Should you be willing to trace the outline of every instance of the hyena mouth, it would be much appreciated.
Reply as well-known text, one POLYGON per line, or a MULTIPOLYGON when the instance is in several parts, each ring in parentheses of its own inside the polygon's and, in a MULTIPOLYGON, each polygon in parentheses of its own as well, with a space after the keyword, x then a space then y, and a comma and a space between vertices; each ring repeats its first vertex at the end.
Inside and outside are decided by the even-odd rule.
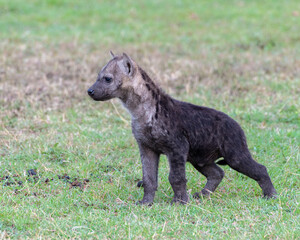
POLYGON ((112 97, 109 95, 105 95, 101 96, 91 95, 93 96, 90 95, 93 100, 98 101, 103 101, 110 100, 112 97))

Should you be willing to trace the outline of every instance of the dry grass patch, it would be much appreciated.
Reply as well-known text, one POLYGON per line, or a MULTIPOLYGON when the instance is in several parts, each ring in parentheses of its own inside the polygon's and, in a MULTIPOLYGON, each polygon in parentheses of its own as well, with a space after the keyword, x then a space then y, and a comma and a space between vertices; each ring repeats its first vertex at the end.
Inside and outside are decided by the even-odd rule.
MULTIPOLYGON (((299 82, 300 72, 300 60, 292 50, 283 51, 278 53, 272 53, 264 51, 252 50, 240 52, 230 51, 220 52, 205 49, 192 55, 182 54, 175 52, 162 52, 149 46, 135 48, 117 49, 115 53, 127 52, 143 67, 162 88, 172 95, 191 94, 197 93, 200 87, 221 95, 224 93, 239 97, 250 91, 262 94, 272 94, 272 84, 288 84, 292 86, 299 82)), ((86 98, 86 89, 95 79, 97 74, 101 68, 109 59, 108 47, 79 44, 75 42, 57 44, 50 46, 39 42, 33 45, 19 44, 18 45, 2 42, 0 46, 2 54, 0 64, 0 90, 2 106, 9 109, 13 115, 22 114, 24 103, 28 104, 32 107, 45 110, 61 110, 74 105, 86 98)), ((291 96, 299 94, 299 88, 289 88, 291 96)))

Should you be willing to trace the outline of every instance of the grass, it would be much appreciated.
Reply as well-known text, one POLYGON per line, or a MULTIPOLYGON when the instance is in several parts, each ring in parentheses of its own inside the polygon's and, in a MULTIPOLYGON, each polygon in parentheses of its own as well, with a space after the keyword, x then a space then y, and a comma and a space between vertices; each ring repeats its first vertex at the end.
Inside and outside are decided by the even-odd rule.
POLYGON ((215 1, 211 3, 207 1, 163 1, 159 0, 151 1, 91 1, 87 2, 64 0, 59 1, 55 0, 40 1, 34 0, 28 1, 26 5, 20 0, 10 1, 0 0, 1 20, 0 26, 2 39, 17 39, 21 41, 32 39, 51 41, 63 41, 74 40, 109 44, 113 42, 119 44, 129 43, 134 45, 149 42, 166 46, 172 49, 176 47, 182 48, 186 51, 191 51, 191 47, 203 46, 210 47, 237 47, 247 48, 252 45, 256 45, 262 48, 273 48, 277 46, 291 47, 299 44, 299 14, 300 8, 297 1, 284 1, 286 2, 268 0, 263 2, 255 1, 215 1))
MULTIPOLYGON (((299 239, 299 162, 300 124, 299 27, 300 9, 297 1, 197 1, 78 1, 6 1, 0 0, 0 189, 0 238, 25 239, 51 238, 140 239, 299 239), (136 206, 135 202, 142 198, 143 191, 135 186, 142 177, 138 148, 131 133, 129 116, 116 100, 103 103, 90 101, 85 90, 93 83, 99 69, 108 61, 110 48, 119 53, 126 51, 170 94, 179 99, 218 109, 227 113, 239 122, 245 131, 250 149, 255 159, 267 167, 278 194, 278 199, 267 201, 261 198, 261 190, 254 181, 226 167, 224 179, 212 197, 199 200, 192 199, 186 206, 169 206, 173 193, 168 180, 169 168, 165 157, 161 157, 159 173, 159 186, 153 207, 136 206), (28 169, 35 169, 38 177, 28 175, 28 169)), ((206 180, 188 164, 187 168, 188 190, 190 196, 204 186, 206 180)))

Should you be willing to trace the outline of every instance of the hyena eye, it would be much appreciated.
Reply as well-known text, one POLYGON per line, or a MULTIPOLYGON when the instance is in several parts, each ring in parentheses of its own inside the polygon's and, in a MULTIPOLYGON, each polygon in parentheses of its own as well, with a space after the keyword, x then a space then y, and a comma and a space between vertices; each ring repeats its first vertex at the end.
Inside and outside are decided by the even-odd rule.
POLYGON ((107 83, 111 83, 112 82, 112 78, 110 77, 104 77, 104 81, 107 83))

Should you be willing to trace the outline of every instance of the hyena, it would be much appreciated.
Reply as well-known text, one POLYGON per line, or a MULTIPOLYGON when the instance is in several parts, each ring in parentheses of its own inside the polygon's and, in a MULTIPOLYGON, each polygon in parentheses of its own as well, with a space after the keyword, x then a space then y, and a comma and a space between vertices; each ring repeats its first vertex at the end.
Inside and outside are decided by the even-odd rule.
POLYGON ((245 134, 237 122, 224 113, 211 108, 194 105, 190 103, 179 101, 169 96, 154 83, 143 69, 136 64, 131 58, 124 53, 120 56, 114 56, 111 52, 112 58, 102 69, 98 75, 96 82, 88 89, 88 93, 93 100, 104 101, 114 98, 119 98, 132 117, 132 131, 139 147, 143 173, 143 181, 144 195, 139 204, 152 204, 158 184, 158 174, 159 158, 161 154, 166 154, 170 166, 169 181, 174 192, 174 197, 172 202, 187 203, 189 199, 186 188, 186 177, 185 166, 187 162, 191 163, 197 170, 207 178, 206 184, 202 191, 194 194, 195 199, 214 192, 224 176, 224 171, 215 162, 222 158, 218 163, 222 165, 226 164, 235 170, 255 180, 263 190, 263 194, 266 198, 275 197, 276 193, 267 171, 266 167, 254 161, 248 149, 245 134))

